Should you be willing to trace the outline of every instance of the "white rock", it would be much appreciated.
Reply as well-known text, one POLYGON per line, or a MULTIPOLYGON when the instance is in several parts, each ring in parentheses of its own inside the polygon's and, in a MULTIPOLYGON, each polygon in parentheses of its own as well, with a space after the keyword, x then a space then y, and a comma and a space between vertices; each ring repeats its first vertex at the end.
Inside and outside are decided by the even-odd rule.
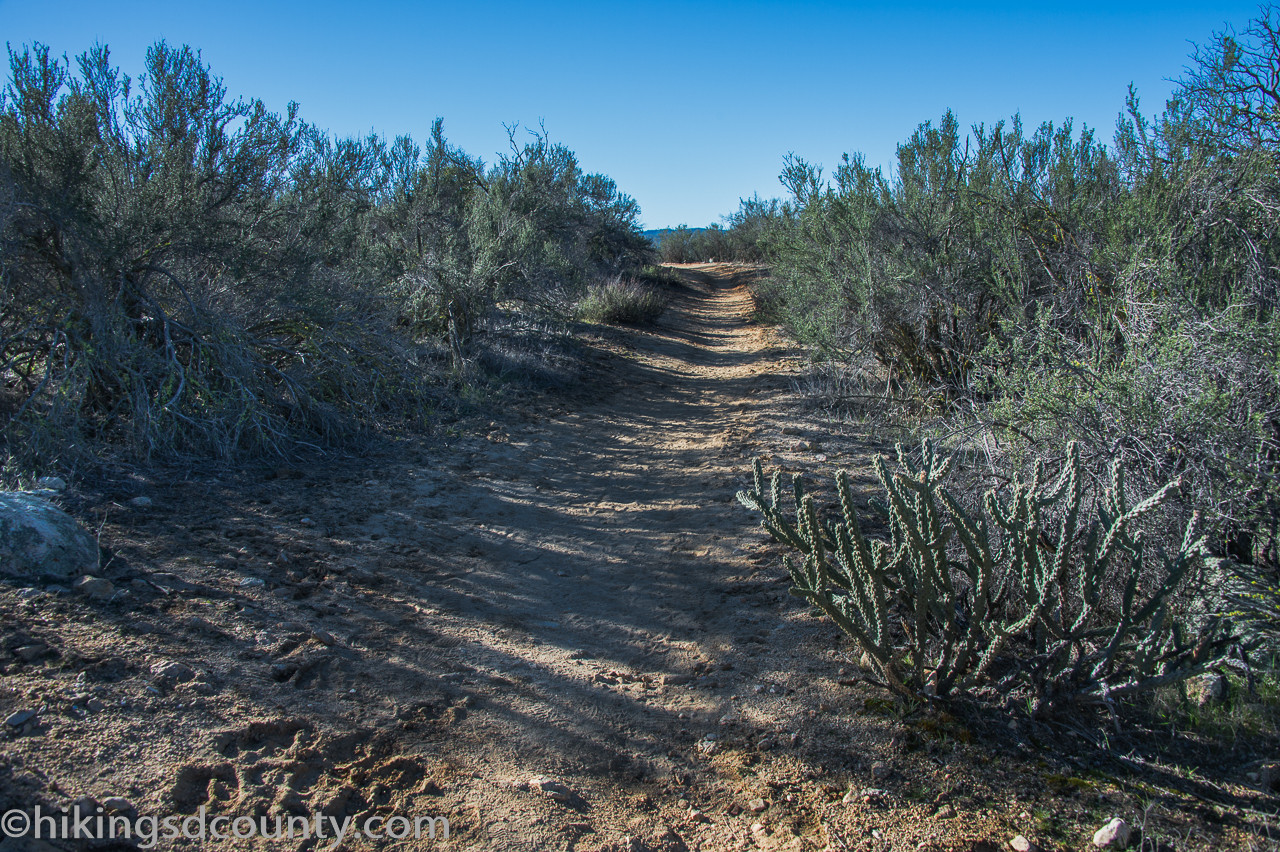
POLYGON ((0 578, 34 579, 46 573, 64 581, 95 572, 99 566, 99 552, 95 538, 66 513, 39 496, 23 492, 0 492, 0 578))
POLYGON ((134 508, 144 509, 152 506, 153 502, 150 497, 142 496, 138 496, 127 501, 130 506, 134 508))
POLYGON ((1129 826, 1123 819, 1116 817, 1094 833, 1092 840, 1094 846, 1101 848, 1123 848, 1128 845, 1131 835, 1131 830, 1129 826))

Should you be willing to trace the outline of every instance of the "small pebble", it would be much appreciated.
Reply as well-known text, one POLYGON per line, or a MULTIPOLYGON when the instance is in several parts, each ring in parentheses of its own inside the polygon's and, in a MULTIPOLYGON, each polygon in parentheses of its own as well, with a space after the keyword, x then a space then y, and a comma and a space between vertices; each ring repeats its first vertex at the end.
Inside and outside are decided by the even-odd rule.
POLYGON ((106 600, 112 597, 115 591, 114 586, 110 581, 103 578, 86 575, 75 583, 74 587, 75 591, 94 600, 106 600))
POLYGON ((572 800, 575 795, 571 789, 561 782, 547 776, 535 776, 527 783, 530 789, 539 791, 554 801, 563 803, 572 800))
POLYGON ((127 813, 134 810, 132 803, 123 797, 114 796, 103 799, 102 806, 107 813, 127 813))
POLYGON ((37 711, 29 709, 24 709, 16 712, 11 715, 5 720, 6 724, 14 728, 19 728, 38 717, 37 711))

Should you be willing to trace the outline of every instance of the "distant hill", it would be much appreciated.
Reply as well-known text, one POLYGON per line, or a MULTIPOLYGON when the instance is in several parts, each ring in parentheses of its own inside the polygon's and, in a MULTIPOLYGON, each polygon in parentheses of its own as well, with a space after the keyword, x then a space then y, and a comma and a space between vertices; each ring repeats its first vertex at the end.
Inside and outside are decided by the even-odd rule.
MULTIPOLYGON (((660 247, 662 241, 668 233, 678 230, 675 228, 662 228, 656 229, 646 230, 642 232, 644 236, 650 240, 656 247, 660 247)), ((708 229, 701 227, 687 227, 683 229, 691 235, 695 235, 708 229)))

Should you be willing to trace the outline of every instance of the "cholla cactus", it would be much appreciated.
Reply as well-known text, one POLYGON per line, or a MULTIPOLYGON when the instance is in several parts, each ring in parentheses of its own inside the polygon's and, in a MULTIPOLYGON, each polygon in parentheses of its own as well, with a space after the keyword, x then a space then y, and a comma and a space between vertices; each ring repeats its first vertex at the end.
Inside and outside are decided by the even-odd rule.
POLYGON ((1077 446, 1071 443, 1062 472, 1048 485, 1040 465, 1029 483, 1015 482, 1008 495, 988 491, 974 517, 942 486, 952 465, 926 439, 918 465, 898 446, 899 469, 891 472, 882 458, 874 469, 885 491, 890 540, 869 540, 862 532, 846 472, 835 476, 841 518, 824 526, 798 475, 791 478, 793 522, 783 508, 781 474, 774 473, 767 484, 758 459, 753 465, 753 488, 737 494, 741 503, 763 515, 763 526, 773 537, 800 552, 802 560, 785 559, 794 584, 792 592, 816 605, 859 644, 880 683, 899 694, 937 698, 997 683, 1004 694, 1023 693, 1039 712, 1066 703, 1097 701, 1112 706, 1113 698, 1187 677, 1206 668, 1227 638, 1214 624, 1189 643, 1168 607, 1189 568, 1203 556, 1203 540, 1195 535, 1197 518, 1191 520, 1176 555, 1152 554, 1136 526, 1171 495, 1175 482, 1130 508, 1119 463, 1112 465, 1110 484, 1096 507, 1096 516, 1083 524, 1084 474, 1077 446))

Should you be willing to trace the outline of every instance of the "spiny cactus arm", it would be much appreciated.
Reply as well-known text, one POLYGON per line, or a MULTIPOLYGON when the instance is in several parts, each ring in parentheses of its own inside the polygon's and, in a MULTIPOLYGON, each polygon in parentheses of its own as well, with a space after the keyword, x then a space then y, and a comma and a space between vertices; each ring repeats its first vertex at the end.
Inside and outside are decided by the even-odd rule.
POLYGON ((865 579, 866 573, 846 526, 842 523, 836 525, 832 531, 835 545, 833 552, 834 565, 829 568, 831 574, 838 576, 844 591, 858 598, 860 606, 865 603, 865 579))
POLYGON ((1165 659, 1166 646, 1176 645, 1176 635, 1169 621, 1167 603, 1162 603, 1152 616, 1144 635, 1140 639, 1131 655, 1131 666, 1139 677, 1149 677, 1165 667, 1160 664, 1171 659, 1176 663, 1177 656, 1176 652, 1165 659))
POLYGON ((796 491, 800 501, 797 516, 797 521, 800 535, 807 544, 805 550, 815 558, 819 566, 824 565, 826 560, 826 556, 822 531, 817 515, 815 503, 812 497, 800 491, 796 491))
POLYGON ((1090 674, 1091 680, 1099 680, 1105 677, 1105 673, 1111 670, 1114 662, 1135 625, 1131 603, 1139 574, 1138 565, 1131 572, 1122 600, 1122 605, 1109 641, 1103 646, 1097 656, 1097 661, 1090 674))
POLYGON ((942 686, 949 692, 953 684, 958 682, 961 688, 967 689, 977 684, 977 665, 980 661, 980 653, 989 640, 987 633, 989 589, 991 582, 991 573, 985 570, 980 575, 980 587, 975 589, 973 595, 973 607, 965 633, 962 650, 957 654, 949 682, 942 686))
POLYGON ((877 670, 888 679, 891 668, 891 649, 885 638, 887 634, 886 625, 881 614, 860 609, 855 605, 851 607, 845 598, 833 596, 823 583, 821 575, 821 568, 814 555, 810 554, 799 564, 788 557, 784 557, 784 563, 793 581, 792 594, 809 601, 828 615, 877 662, 877 670))
POLYGON ((877 647, 884 649, 886 660, 892 656, 888 622, 888 608, 884 605, 883 586, 868 576, 867 583, 862 587, 860 596, 847 595, 835 600, 846 616, 852 618, 856 616, 877 647))
POLYGON ((844 540, 847 535, 842 523, 827 527, 827 531, 831 545, 832 558, 824 563, 823 568, 826 577, 833 585, 845 592, 853 592, 860 583, 858 566, 849 557, 844 540))
POLYGON ((1089 621, 1101 599, 1101 591, 1106 578, 1104 567, 1099 566, 1097 555, 1100 540, 1099 525, 1095 522, 1090 522, 1079 564, 1078 578, 1081 609, 1071 628, 1071 634, 1078 634, 1089 621))
POLYGON ((932 696, 943 697, 947 694, 955 678, 955 659, 954 655, 957 649, 954 642, 943 641, 941 645, 938 659, 926 676, 923 681, 923 691, 926 696, 932 696))
POLYGON ((974 520, 952 495, 946 489, 939 489, 939 496, 952 516, 955 530, 969 558, 968 568, 971 579, 976 579, 976 572, 971 569, 992 562, 990 543, 985 523, 982 519, 974 520))
MULTIPOLYGON (((1073 447, 1069 449, 1067 466, 1054 488, 1060 500, 1063 496, 1067 499, 1066 512, 1062 517, 1049 571, 1054 580, 1055 605, 1045 611, 1042 624, 1054 640, 1065 640, 1070 634, 1071 628, 1068 622, 1073 619, 1067 574, 1078 522, 1080 509, 1083 499, 1083 485, 1078 456, 1073 447)), ((1040 508, 1046 508, 1049 504, 1040 500, 1040 508)))
POLYGON ((835 478, 843 522, 849 529, 856 541, 864 541, 859 522, 848 473, 842 470, 838 472, 835 478))
POLYGON ((900 444, 897 449, 900 462, 910 476, 927 484, 943 481, 949 473, 953 459, 949 456, 940 454, 937 450, 932 439, 926 438, 921 441, 921 464, 918 468, 909 464, 900 444))
POLYGON ((909 474, 914 475, 918 473, 918 469, 912 462, 906 449, 902 443, 898 442, 895 445, 895 452, 897 461, 900 467, 907 471, 909 474))
POLYGON ((945 624, 954 619, 954 613, 948 611, 946 602, 955 597, 947 554, 947 545, 955 530, 952 525, 944 523, 934 494, 940 489, 938 483, 924 482, 925 474, 916 480, 899 473, 894 480, 904 488, 903 495, 908 491, 912 492, 909 498, 912 503, 915 535, 911 536, 918 565, 918 589, 924 597, 923 603, 928 612, 945 624))
POLYGON ((836 560, 844 570, 848 581, 847 591, 856 597, 860 609, 873 614, 876 621, 885 621, 885 580, 883 567, 873 561, 865 541, 854 541, 861 535, 850 531, 846 525, 840 524, 836 530, 837 543, 836 560))
POLYGON ((930 482, 942 482, 948 477, 953 463, 953 457, 949 456, 945 456, 930 468, 930 482))
MULTIPOLYGON (((891 567, 889 562, 882 563, 874 556, 867 540, 861 529, 847 472, 841 470, 836 477, 837 492, 839 498, 844 525, 852 547, 850 555, 861 572, 868 576, 875 574, 884 575, 891 567)), ((892 577, 884 576, 885 581, 891 581, 892 577)))
POLYGON ((887 591, 897 593, 905 588, 902 578, 904 573, 902 566, 910 559, 905 545, 894 546, 888 543, 876 540, 870 542, 870 549, 874 561, 876 575, 882 579, 887 591))
POLYGON ((765 503, 757 492, 739 491, 736 496, 739 502, 749 509, 759 512, 763 516, 761 525, 773 538, 802 552, 808 552, 809 548, 794 525, 777 509, 765 503))
POLYGON ((926 541, 922 533, 921 525, 917 513, 914 496, 904 493, 903 484, 918 485, 916 481, 901 473, 896 473, 891 476, 887 475, 882 478, 885 488, 891 514, 891 519, 897 522, 901 530, 909 539, 912 546, 920 551, 926 547, 926 541))
MULTIPOLYGON (((1051 486, 1043 486, 1039 484, 1043 478, 1042 467, 1033 478, 1034 489, 1038 492, 1038 498, 1042 506, 1049 506, 1058 501, 1066 493, 1073 477, 1078 478, 1083 469, 1077 441, 1070 441, 1067 447, 1065 460, 1057 478, 1051 486)), ((1042 461, 1037 463, 1042 466, 1042 461)))
POLYGON ((1018 489, 1012 494, 1007 508, 1002 504, 994 488, 984 496, 984 507, 988 516, 1006 531, 1012 531, 1017 523, 1015 516, 1017 511, 1018 501, 1018 489))
MULTIPOLYGON (((1055 503, 1059 496, 1065 496, 1067 500, 1066 513, 1062 520, 1055 553, 1055 562, 1064 562, 1068 557, 1076 533, 1083 496, 1084 483, 1078 452, 1074 441, 1069 445, 1067 466, 1060 481, 1055 487, 1055 503)), ((1060 575, 1065 568, 1055 564, 1054 571, 1060 575)))
POLYGON ((820 579, 817 574, 815 564, 809 556, 798 563, 789 556, 784 556, 783 563, 796 588, 807 589, 815 591, 820 590, 820 579))
POLYGON ((1181 489, 1182 482, 1180 478, 1167 483, 1156 492, 1122 515, 1122 519, 1127 520, 1130 525, 1140 520, 1145 516, 1151 513, 1170 498, 1170 496, 1181 489))
MULTIPOLYGON (((1010 638, 1021 634, 1040 621, 1046 609, 1053 599, 1052 591, 1059 583, 1061 575, 1058 571, 1064 570, 1067 562, 1055 562, 1055 568, 1046 574, 1035 571, 1028 571, 1028 576, 1033 582, 1025 589, 1029 596, 1029 607, 1023 617, 1005 625, 994 624, 991 629, 995 635, 988 648, 979 667, 980 671, 985 671, 1010 638)), ((1022 547, 1023 552, 1031 552, 1031 558, 1039 558, 1035 554, 1036 547, 1033 542, 1030 547, 1022 547)))
POLYGON ((792 588, 791 593, 808 601, 828 615, 839 628, 853 639, 868 655, 876 672, 893 692, 912 697, 916 693, 904 683, 894 662, 892 649, 887 642, 877 640, 873 632, 879 632, 881 639, 888 634, 883 625, 878 625, 877 631, 869 632, 849 612, 847 608, 840 605, 840 601, 828 594, 806 588, 792 588))
POLYGON ((1226 642, 1214 642, 1211 646, 1216 652, 1199 656, 1192 655, 1183 659, 1179 665, 1170 666, 1157 673, 1147 676, 1133 676, 1118 685, 1109 687, 1096 682, 1072 697, 1073 702, 1082 704, 1105 703, 1106 695, 1114 698, 1137 694, 1186 680, 1210 669, 1219 658, 1218 654, 1226 651, 1226 642))
POLYGON ((1038 542, 1031 529, 1030 506, 1033 499, 1030 493, 1024 489, 1018 489, 1013 496, 1010 517, 1011 523, 1005 527, 1011 547, 1012 567, 1021 587, 1022 594, 1029 598, 1033 597, 1039 585, 1038 556, 1037 550, 1038 542))
POLYGON ((921 577, 917 562, 924 543, 915 514, 914 499, 904 494, 897 484, 895 476, 889 475, 881 459, 877 459, 877 474, 884 486, 888 502, 891 539, 891 546, 895 552, 896 576, 909 600, 915 601, 920 594, 921 577))
POLYGON ((1142 622, 1152 617, 1156 608, 1169 598, 1181 583, 1189 569, 1201 561, 1206 551, 1206 538, 1196 536, 1200 520, 1200 512, 1195 512, 1185 528, 1183 541, 1177 554, 1171 559, 1164 559, 1163 578, 1146 603, 1134 615, 1134 622, 1142 622))
POLYGON ((1097 559, 1101 567, 1108 564, 1117 547, 1127 550, 1136 557, 1138 542, 1129 532, 1130 524, 1156 508, 1167 499, 1172 490, 1178 486, 1178 481, 1169 483, 1131 510, 1127 508, 1128 499, 1125 489, 1124 469, 1118 458, 1112 462, 1110 486, 1103 496, 1098 508, 1099 517, 1106 531, 1099 545, 1097 559))
POLYGON ((913 659, 917 662, 917 682, 923 682, 923 662, 929 650, 927 646, 930 620, 945 627, 955 620, 955 612, 948 610, 948 602, 952 599, 950 573, 946 561, 946 543, 949 533, 943 531, 932 492, 937 486, 928 482, 928 471, 922 471, 915 477, 899 472, 890 479, 891 489, 889 493, 891 505, 898 516, 909 544, 909 562, 912 570, 903 576, 910 581, 908 588, 913 597, 915 630, 913 659))
POLYGON ((1033 587, 1034 583, 1027 554, 1028 548, 1035 542, 1029 542, 1027 534, 1028 518, 1028 501, 1024 486, 1015 486, 1007 507, 1000 505, 1000 500, 993 495, 989 500, 984 501, 991 517, 1004 533, 1003 538, 1008 554, 1011 578, 1015 578, 1023 590, 1033 587))
POLYGON ((806 493, 803 483, 802 477, 798 472, 792 475, 791 480, 794 504, 798 509, 803 506, 804 500, 806 493))
POLYGON ((1109 510, 1117 517, 1123 516, 1126 511, 1127 497, 1125 487, 1125 478, 1124 469, 1120 457, 1118 456, 1112 460, 1110 475, 1110 486, 1103 498, 1107 500, 1109 510))
POLYGON ((979 658, 978 664, 974 669, 971 676, 967 679, 967 683, 976 683, 982 681, 990 667, 1000 655, 1011 634, 1003 633, 997 629, 993 630, 995 634, 979 658))
MULTIPOLYGON (((762 495, 765 493, 765 480, 762 463, 759 457, 752 458, 753 494, 762 495)), ((776 508, 776 495, 771 504, 776 508)))

